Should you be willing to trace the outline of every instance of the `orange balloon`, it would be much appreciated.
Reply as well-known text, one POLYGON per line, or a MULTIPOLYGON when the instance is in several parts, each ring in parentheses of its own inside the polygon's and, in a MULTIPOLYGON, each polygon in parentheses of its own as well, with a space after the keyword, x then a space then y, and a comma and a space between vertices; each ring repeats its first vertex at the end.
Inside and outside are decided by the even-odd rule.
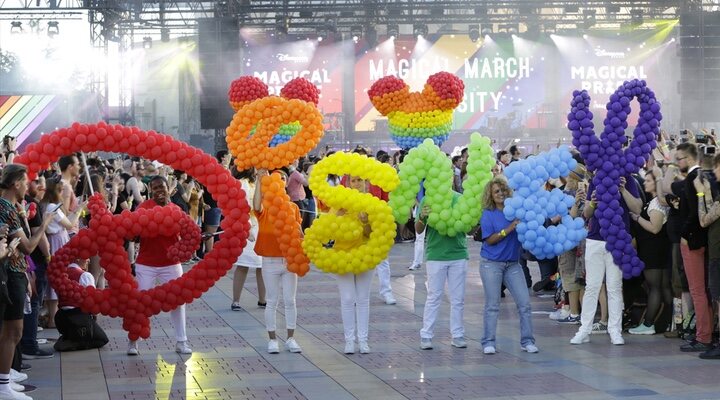
POLYGON ((281 252, 285 255, 288 270, 302 277, 309 271, 309 265, 310 261, 304 253, 301 245, 302 239, 302 232, 300 227, 302 222, 298 208, 290 199, 285 190, 284 184, 281 178, 277 173, 272 175, 263 177, 261 182, 263 195, 263 207, 271 212, 273 216, 272 222, 277 236, 281 252))

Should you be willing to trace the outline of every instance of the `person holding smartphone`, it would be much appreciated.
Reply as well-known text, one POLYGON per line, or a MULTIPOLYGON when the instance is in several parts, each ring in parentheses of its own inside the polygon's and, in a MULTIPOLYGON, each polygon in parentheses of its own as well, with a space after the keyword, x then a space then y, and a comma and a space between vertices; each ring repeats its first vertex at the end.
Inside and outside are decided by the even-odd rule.
POLYGON ((10 386, 10 370, 16 347, 22 336, 23 329, 25 300, 28 289, 28 282, 26 273, 28 266, 25 256, 31 254, 45 234, 44 232, 54 215, 50 213, 50 217, 43 221, 42 228, 29 237, 26 231, 27 221, 23 211, 18 209, 20 203, 24 198, 28 188, 27 168, 23 165, 17 164, 10 164, 3 169, 0 178, 0 188, 2 192, 0 199, 0 222, 8 225, 8 237, 13 239, 9 253, 6 258, 0 260, 0 268, 7 276, 6 280, 7 296, 0 301, 0 315, 3 319, 3 323, 0 329, 0 398, 15 399, 33 399, 27 395, 13 391, 10 386), (12 247, 17 245, 17 251, 12 247))
MULTIPOLYGON (((85 210, 87 203, 86 201, 78 205, 75 210, 66 216, 62 209, 64 204, 62 199, 64 184, 58 175, 46 181, 46 192, 40 204, 40 211, 49 222, 45 229, 50 248, 50 254, 53 254, 70 241, 70 234, 77 226, 80 215, 85 210)), ((54 318, 57 311, 57 306, 58 300, 57 295, 51 286, 49 286, 45 294, 46 298, 45 303, 48 309, 48 317, 47 328, 54 328, 54 318)))

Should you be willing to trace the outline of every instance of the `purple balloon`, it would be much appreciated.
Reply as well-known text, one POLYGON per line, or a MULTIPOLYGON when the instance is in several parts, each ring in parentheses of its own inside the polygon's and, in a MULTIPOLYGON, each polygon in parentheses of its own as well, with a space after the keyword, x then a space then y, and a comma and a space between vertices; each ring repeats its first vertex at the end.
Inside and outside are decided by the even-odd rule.
POLYGON ((612 253, 614 262, 621 268, 625 278, 639 275, 644 267, 631 244, 631 238, 626 229, 623 216, 625 212, 620 205, 621 199, 616 180, 621 176, 631 179, 629 175, 637 172, 649 158, 652 151, 657 145, 660 121, 662 120, 661 105, 656 99, 653 91, 642 80, 631 80, 625 82, 611 95, 605 107, 607 111, 602 135, 598 138, 592 128, 593 115, 588 108, 591 99, 587 91, 574 91, 571 104, 572 112, 568 116, 568 127, 572 132, 574 145, 578 148, 589 170, 597 172, 594 182, 599 202, 595 215, 601 228, 600 233, 606 241, 606 248, 612 253), (637 99, 640 105, 640 115, 637 126, 633 130, 634 141, 625 151, 621 151, 627 140, 625 131, 628 127, 627 119, 632 111, 630 105, 633 98, 637 99))

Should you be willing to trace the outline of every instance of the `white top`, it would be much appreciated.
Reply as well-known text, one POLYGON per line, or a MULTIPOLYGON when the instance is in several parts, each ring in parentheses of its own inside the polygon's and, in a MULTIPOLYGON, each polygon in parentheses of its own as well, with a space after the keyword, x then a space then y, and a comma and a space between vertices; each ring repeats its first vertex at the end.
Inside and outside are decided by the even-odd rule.
MULTIPOLYGON (((235 263, 235 265, 253 268, 262 268, 262 258, 255 253, 254 248, 258 233, 259 225, 257 218, 252 211, 249 218, 250 226, 249 234, 254 240, 252 241, 248 240, 246 245, 238 259, 235 263)), ((242 189, 245 191, 248 202, 252 208, 255 191, 255 184, 250 182, 246 179, 240 180, 242 189)))
MULTIPOLYGON (((79 284, 84 287, 95 287, 95 283, 94 276, 90 273, 86 271, 80 276, 79 280, 79 284)), ((76 308, 77 307, 68 306, 64 306, 66 307, 60 307, 64 310, 68 310, 76 308)), ((73 267, 80 267, 76 264, 73 263, 68 266, 68 268, 73 267)))
POLYGON ((647 210, 649 216, 651 211, 657 211, 662 213, 663 215, 663 223, 664 225, 667 221, 669 212, 669 207, 663 206, 660 204, 659 199, 656 197, 651 200, 647 210))
MULTIPOLYGON (((49 234, 57 234, 66 229, 59 223, 66 217, 64 213, 61 208, 59 208, 56 215, 50 224, 49 223, 45 233, 49 234)), ((45 210, 44 215, 48 214, 57 208, 59 204, 53 203, 48 203, 45 210)))

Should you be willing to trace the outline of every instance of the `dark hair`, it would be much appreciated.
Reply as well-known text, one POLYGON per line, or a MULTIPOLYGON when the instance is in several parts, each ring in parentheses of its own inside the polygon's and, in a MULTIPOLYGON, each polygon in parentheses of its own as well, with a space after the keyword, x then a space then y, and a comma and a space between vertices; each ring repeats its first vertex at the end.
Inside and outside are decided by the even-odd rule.
POLYGON ((686 142, 687 143, 682 143, 678 145, 676 149, 677 151, 681 151, 687 155, 689 157, 695 160, 697 160, 698 154, 697 148, 694 144, 686 142))
POLYGON ((359 153, 357 154, 367 155, 367 151, 359 145, 351 152, 354 153, 359 153))
POLYGON ((469 148, 465 147, 461 150, 461 155, 463 156, 467 154, 468 153, 468 149, 469 148))
POLYGON ((379 150, 376 154, 375 158, 379 160, 381 157, 388 156, 388 154, 387 152, 383 150, 379 150))
POLYGON ((386 153, 384 152, 377 155, 376 158, 379 162, 386 163, 390 160, 390 156, 386 153))
POLYGON ((12 163, 7 165, 2 169, 2 173, 0 177, 0 189, 8 189, 12 187, 16 182, 20 181, 24 177, 27 172, 27 167, 21 164, 16 164, 12 163))
POLYGON ((512 145, 509 150, 509 151, 511 155, 515 155, 515 153, 519 153, 519 149, 518 149, 517 145, 512 145))
POLYGON ((508 151, 504 150, 502 150, 497 153, 497 159, 499 160, 506 154, 508 154, 508 151))
POLYGON ((148 188, 151 188, 154 182, 159 181, 163 182, 167 188, 169 185, 167 179, 160 175, 154 175, 148 182, 148 188))
POLYGON ((233 168, 234 169, 233 173, 233 177, 238 180, 243 179, 247 179, 251 182, 254 182, 255 178, 255 169, 253 168, 246 169, 241 171, 237 171, 237 169, 233 168))
POLYGON ((452 164, 454 165, 456 162, 462 158, 460 155, 457 155, 452 157, 452 164))
POLYGON ((224 157, 228 154, 228 151, 226 150, 221 150, 216 153, 216 158, 218 162, 221 162, 224 157))
POLYGON ((79 162, 79 160, 76 155, 73 154, 61 157, 58 161, 58 167, 59 165, 61 171, 64 172, 69 167, 73 165, 77 162, 79 162))

